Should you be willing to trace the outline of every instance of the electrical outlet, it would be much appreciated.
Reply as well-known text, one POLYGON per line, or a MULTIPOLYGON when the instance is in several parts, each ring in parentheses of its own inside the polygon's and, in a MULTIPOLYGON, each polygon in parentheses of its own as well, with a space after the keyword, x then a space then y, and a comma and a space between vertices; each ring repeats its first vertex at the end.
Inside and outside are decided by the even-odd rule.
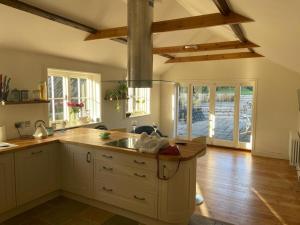
POLYGON ((24 121, 24 124, 25 128, 32 126, 31 125, 31 121, 24 121))

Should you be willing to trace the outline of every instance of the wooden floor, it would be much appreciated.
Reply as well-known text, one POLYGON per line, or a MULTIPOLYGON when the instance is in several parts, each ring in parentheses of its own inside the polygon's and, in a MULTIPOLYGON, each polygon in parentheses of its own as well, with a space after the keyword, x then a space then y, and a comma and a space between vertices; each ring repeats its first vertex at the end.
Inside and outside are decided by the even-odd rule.
POLYGON ((197 213, 206 216, 235 224, 250 225, 300 225, 300 185, 297 181, 295 168, 289 166, 288 161, 282 160, 271 159, 260 157, 251 157, 252 153, 215 148, 208 148, 208 152, 206 156, 198 159, 197 176, 197 191, 203 195, 205 201, 201 206, 197 206, 197 213))

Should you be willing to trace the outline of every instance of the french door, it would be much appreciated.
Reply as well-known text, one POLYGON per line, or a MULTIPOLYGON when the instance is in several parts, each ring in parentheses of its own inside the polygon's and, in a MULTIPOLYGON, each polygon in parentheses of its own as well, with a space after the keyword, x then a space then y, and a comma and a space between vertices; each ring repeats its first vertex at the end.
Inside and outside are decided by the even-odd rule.
POLYGON ((242 148, 251 150, 253 147, 254 131, 254 119, 253 115, 255 99, 255 82, 244 82, 242 83, 203 83, 181 84, 178 88, 178 99, 177 122, 176 131, 177 133, 177 137, 190 139, 195 137, 206 136, 208 144, 230 147, 242 148))

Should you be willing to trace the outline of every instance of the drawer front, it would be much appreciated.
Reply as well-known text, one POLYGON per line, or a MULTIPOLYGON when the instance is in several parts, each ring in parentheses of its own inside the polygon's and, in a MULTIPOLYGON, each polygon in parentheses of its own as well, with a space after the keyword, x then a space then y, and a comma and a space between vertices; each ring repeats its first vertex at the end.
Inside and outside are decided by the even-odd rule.
POLYGON ((102 174, 103 175, 116 175, 123 176, 134 179, 139 182, 143 185, 147 185, 152 187, 154 188, 157 186, 158 182, 156 173, 153 171, 143 169, 139 169, 132 167, 120 165, 118 163, 114 163, 99 159, 95 159, 95 179, 101 179, 102 174))
POLYGON ((116 175, 101 174, 95 182, 95 196, 97 200, 101 201, 120 207, 127 209, 131 211, 155 218, 157 218, 157 195, 156 191, 146 185, 142 185, 138 180, 116 175))
POLYGON ((99 150, 101 151, 97 151, 96 156, 97 159, 101 159, 104 161, 117 163, 121 165, 124 165, 132 167, 139 169, 142 169, 156 171, 157 169, 157 164, 155 159, 148 158, 139 156, 119 153, 111 151, 103 150, 99 150))

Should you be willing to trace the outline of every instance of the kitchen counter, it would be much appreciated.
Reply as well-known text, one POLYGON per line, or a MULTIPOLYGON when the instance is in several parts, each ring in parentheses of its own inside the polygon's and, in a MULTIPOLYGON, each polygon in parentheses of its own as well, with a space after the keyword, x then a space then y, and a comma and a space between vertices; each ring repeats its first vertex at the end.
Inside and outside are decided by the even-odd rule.
MULTIPOLYGON (((6 141, 12 144, 18 145, 15 147, 0 149, 0 154, 11 152, 22 151, 20 150, 31 148, 35 146, 43 145, 56 142, 73 144, 92 147, 96 149, 98 148, 122 153, 131 154, 137 155, 150 158, 154 158, 157 156, 155 154, 141 153, 135 150, 131 149, 115 147, 105 145, 106 143, 124 138, 133 137, 139 137, 139 134, 126 133, 117 131, 109 131, 111 134, 110 138, 105 140, 101 139, 98 135, 105 131, 88 128, 75 128, 77 129, 68 130, 64 132, 57 132, 53 136, 43 139, 14 139, 6 141)), ((198 156, 205 154, 206 146, 192 141, 184 141, 187 145, 180 145, 179 148, 181 155, 179 156, 172 156, 160 155, 160 159, 165 160, 175 161, 179 160, 184 161, 189 160, 198 156)), ((176 140, 170 140, 170 143, 174 143, 176 140)))

